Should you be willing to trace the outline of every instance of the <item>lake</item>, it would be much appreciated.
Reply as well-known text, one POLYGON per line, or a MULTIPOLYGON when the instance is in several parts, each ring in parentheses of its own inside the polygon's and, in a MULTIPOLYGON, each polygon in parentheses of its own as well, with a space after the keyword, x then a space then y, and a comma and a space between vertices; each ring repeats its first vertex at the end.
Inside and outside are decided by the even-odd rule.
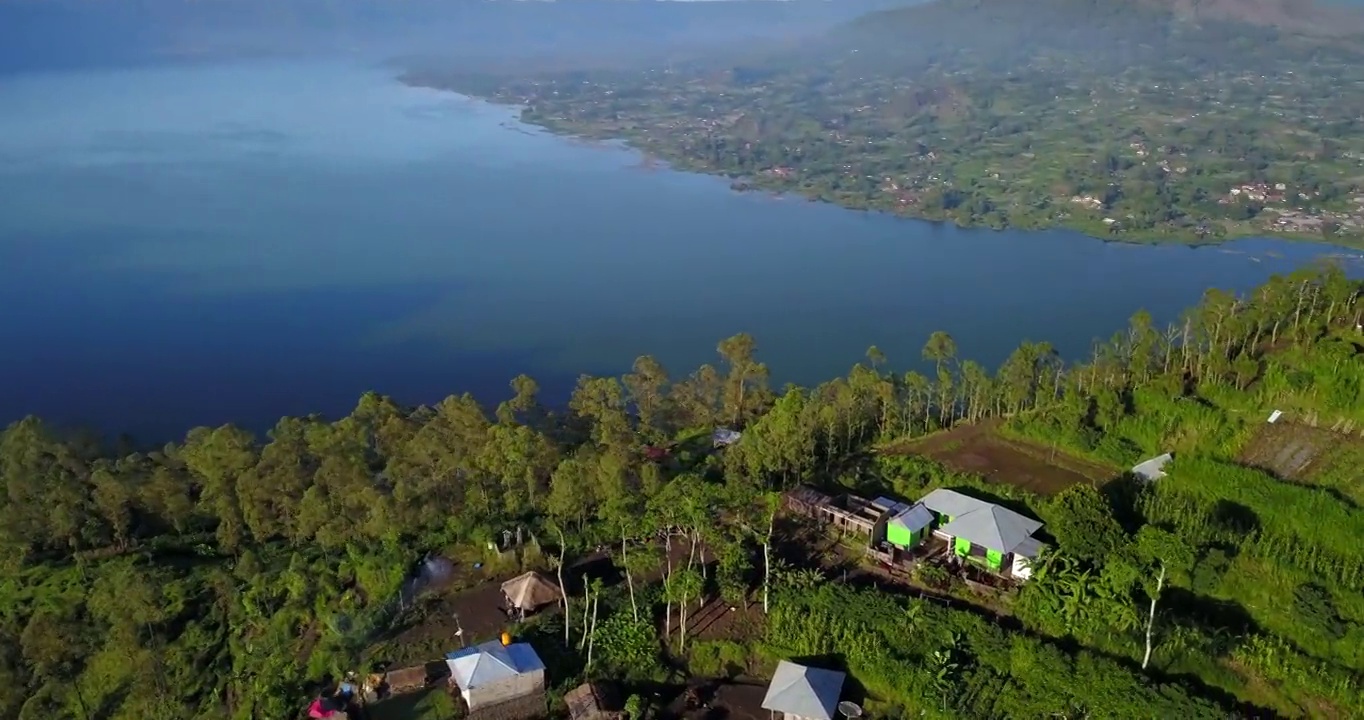
POLYGON ((0 82, 0 423, 28 414, 156 439, 177 437, 193 425, 235 421, 262 429, 284 414, 343 413, 369 388, 415 404, 465 390, 495 402, 518 372, 530 373, 556 398, 582 373, 621 373, 638 354, 655 353, 678 376, 715 357, 716 341, 740 331, 753 332, 776 381, 816 382, 846 371, 874 343, 899 367, 916 366, 929 332, 942 328, 957 338, 961 355, 996 365, 1021 339, 1051 340, 1068 356, 1086 355, 1092 338, 1111 335, 1140 307, 1168 321, 1212 286, 1241 290, 1339 249, 1258 239, 1203 249, 1112 244, 1070 233, 966 230, 763 195, 733 193, 724 179, 649 169, 629 150, 561 139, 517 123, 514 110, 394 82, 392 69, 347 62, 278 61, 14 75, 0 82))

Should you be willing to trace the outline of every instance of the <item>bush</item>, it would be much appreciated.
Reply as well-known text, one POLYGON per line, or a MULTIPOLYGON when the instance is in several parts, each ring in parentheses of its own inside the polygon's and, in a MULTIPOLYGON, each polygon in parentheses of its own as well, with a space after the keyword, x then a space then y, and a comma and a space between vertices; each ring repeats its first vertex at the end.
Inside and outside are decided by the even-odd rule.
POLYGON ((703 677, 734 677, 745 673, 749 665, 750 656, 747 648, 733 641, 718 640, 696 642, 691 648, 688 659, 688 666, 692 676, 703 677))

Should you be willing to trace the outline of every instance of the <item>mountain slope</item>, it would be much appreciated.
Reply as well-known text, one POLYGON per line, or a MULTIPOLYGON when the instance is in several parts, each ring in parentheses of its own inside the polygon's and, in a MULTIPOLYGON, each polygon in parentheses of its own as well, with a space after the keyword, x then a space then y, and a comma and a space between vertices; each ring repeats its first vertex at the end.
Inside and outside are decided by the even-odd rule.
POLYGON ((1160 62, 1176 56, 1198 63, 1219 65, 1255 63, 1268 57, 1358 51, 1364 30, 1364 13, 1338 8, 1323 8, 1304 0, 941 0, 929 4, 870 13, 830 32, 771 63, 811 64, 830 61, 857 72, 915 72, 931 66, 983 67, 1001 71, 1041 58, 1077 61, 1092 69, 1116 70, 1140 62, 1160 62))
POLYGON ((526 120, 577 135, 624 139, 683 168, 732 176, 741 186, 795 193, 843 205, 969 225, 1033 228, 1061 226, 1133 240, 1201 241, 1271 232, 1364 245, 1364 40, 1342 21, 1333 35, 1275 26, 1280 13, 1301 12, 1303 26, 1316 28, 1312 9, 1286 0, 1161 0, 941 0, 932 4, 873 13, 805 41, 780 47, 747 46, 674 67, 471 79, 430 75, 423 82, 523 104, 526 120))
POLYGON ((1163 10, 1168 10, 1181 19, 1197 21, 1229 21, 1280 28, 1286 30, 1313 35, 1330 36, 1346 35, 1360 31, 1364 26, 1359 12, 1343 7, 1306 0, 1143 0, 1147 4, 1163 10))

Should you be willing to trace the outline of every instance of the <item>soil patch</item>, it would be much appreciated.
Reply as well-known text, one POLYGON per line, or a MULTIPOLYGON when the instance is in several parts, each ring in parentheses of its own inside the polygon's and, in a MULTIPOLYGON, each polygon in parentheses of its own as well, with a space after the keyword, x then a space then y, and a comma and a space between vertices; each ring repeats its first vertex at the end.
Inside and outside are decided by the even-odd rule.
MULTIPOLYGON (((689 602, 687 610, 687 642, 702 640, 740 640, 756 635, 762 621, 761 602, 753 600, 738 604, 732 604, 717 596, 709 599, 699 607, 689 602)), ((671 620, 670 642, 681 632, 680 615, 675 611, 671 620)), ((663 629, 664 621, 659 622, 659 631, 663 629)))
POLYGON ((1273 424, 1266 423, 1244 447, 1238 459, 1243 464, 1266 471, 1286 481, 1326 488, 1359 504, 1364 502, 1364 455, 1364 437, 1281 421, 1273 424))
POLYGON ((661 713, 663 717, 690 720, 770 720, 771 713, 761 707, 767 689, 765 684, 757 682, 731 681, 699 681, 692 684, 661 713))
POLYGON ((1052 448, 1001 436, 997 430, 997 423, 979 423, 962 426, 888 449, 887 454, 917 454, 926 456, 958 471, 978 474, 991 482, 1012 485, 1036 494, 1051 495, 1078 483, 1100 484, 1119 476, 1120 470, 1070 455, 1052 448))
POLYGON ((1343 437, 1329 431, 1285 422, 1265 423, 1243 450, 1240 457, 1241 463, 1264 470, 1286 480, 1302 480, 1309 476, 1313 468, 1326 453, 1335 446, 1345 441, 1343 437))
POLYGON ((415 617, 411 624, 383 643, 383 649, 375 653, 377 658, 392 662, 395 667, 429 661, 455 649, 494 638, 513 624, 502 608, 503 600, 501 584, 506 577, 487 581, 473 588, 422 597, 413 611, 415 617))

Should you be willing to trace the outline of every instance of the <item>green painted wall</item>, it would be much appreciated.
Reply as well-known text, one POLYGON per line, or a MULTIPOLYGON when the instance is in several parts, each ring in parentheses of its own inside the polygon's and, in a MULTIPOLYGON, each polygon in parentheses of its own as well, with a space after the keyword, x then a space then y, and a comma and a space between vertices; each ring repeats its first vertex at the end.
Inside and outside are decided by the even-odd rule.
POLYGON ((987 565, 993 570, 997 571, 1001 569, 1003 560, 1003 553, 993 550, 987 549, 986 556, 987 565))
POLYGON ((954 544, 954 550, 957 555, 965 557, 969 555, 971 547, 971 543, 967 540, 959 537, 955 537, 953 542, 954 544))
POLYGON ((887 524, 887 541, 892 544, 902 548, 912 547, 916 541, 914 534, 898 524, 887 524))

